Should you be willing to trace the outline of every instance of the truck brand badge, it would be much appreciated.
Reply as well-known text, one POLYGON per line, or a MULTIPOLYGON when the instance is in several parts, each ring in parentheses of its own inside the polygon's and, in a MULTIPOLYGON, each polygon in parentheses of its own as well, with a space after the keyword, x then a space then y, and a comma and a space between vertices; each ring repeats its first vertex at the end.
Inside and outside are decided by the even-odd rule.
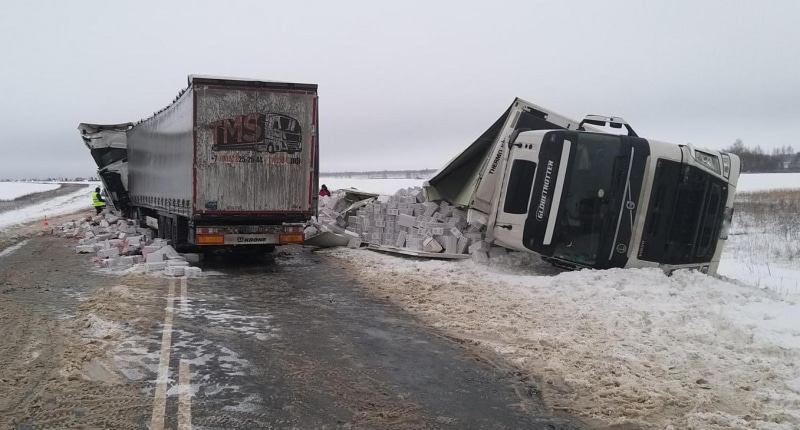
POLYGON ((544 218, 544 214, 548 196, 549 188, 552 172, 554 167, 554 163, 552 160, 548 160, 544 178, 542 191, 537 208, 536 215, 537 220, 542 221, 544 218))
POLYGON ((490 170, 489 169, 489 174, 494 174, 501 158, 503 153, 503 148, 501 145, 492 163, 490 170))
POLYGON ((239 243, 262 243, 267 242, 268 238, 269 237, 263 236, 249 236, 251 237, 243 236, 237 236, 236 238, 236 242, 239 243))
POLYGON ((232 118, 228 118, 210 123, 213 133, 214 143, 212 147, 212 151, 252 151, 265 152, 272 154, 281 152, 291 154, 302 152, 302 132, 299 122, 290 116, 274 113, 250 113, 232 118))

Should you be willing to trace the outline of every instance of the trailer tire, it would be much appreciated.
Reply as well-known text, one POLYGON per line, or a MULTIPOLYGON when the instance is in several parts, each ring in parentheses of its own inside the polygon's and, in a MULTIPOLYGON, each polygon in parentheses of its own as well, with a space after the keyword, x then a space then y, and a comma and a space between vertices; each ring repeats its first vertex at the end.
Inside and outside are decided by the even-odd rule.
POLYGON ((147 227, 145 220, 145 219, 140 208, 136 207, 131 209, 131 218, 135 221, 135 225, 139 227, 147 227))

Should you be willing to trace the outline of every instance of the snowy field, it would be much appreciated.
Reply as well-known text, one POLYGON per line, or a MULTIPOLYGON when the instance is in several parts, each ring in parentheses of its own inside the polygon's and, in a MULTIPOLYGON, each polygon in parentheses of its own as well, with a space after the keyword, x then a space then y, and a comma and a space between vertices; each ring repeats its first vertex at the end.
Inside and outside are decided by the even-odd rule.
MULTIPOLYGON (((52 217, 91 208, 91 194, 95 188, 100 183, 87 183, 85 188, 70 194, 56 197, 50 200, 17 209, 4 212, 0 212, 0 231, 4 231, 14 226, 37 220, 43 220, 45 216, 52 217)), ((4 194, 6 188, 15 190, 18 183, 12 183, 0 182, 0 195, 4 194)), ((59 184, 44 184, 47 185, 53 185, 52 189, 58 188, 59 184)), ((8 194, 12 194, 9 190, 8 194)))
POLYGON ((741 175, 738 183, 737 192, 747 192, 762 191, 780 189, 796 189, 800 188, 800 173, 758 173, 756 174, 747 174, 741 175))
MULTIPOLYGON (((669 277, 654 269, 559 272, 530 254, 514 253, 479 265, 470 260, 440 262, 400 258, 360 249, 329 249, 321 253, 341 260, 373 291, 389 299, 457 339, 487 347, 537 381, 550 407, 600 422, 672 429, 800 429, 800 228, 795 220, 798 211, 778 194, 757 193, 739 198, 730 237, 726 245, 718 279, 693 272, 678 272, 669 277)), ((0 213, 0 230, 15 223, 40 219, 44 213, 64 213, 89 207, 92 184, 76 195, 10 213, 0 213)), ((320 178, 332 190, 352 187, 368 192, 391 193, 400 188, 422 185, 422 180, 391 179, 383 180, 320 178)), ((785 188, 800 189, 800 174, 742 175, 737 191, 746 193, 785 188)))
POLYGON ((399 189, 411 187, 421 187, 425 179, 374 179, 329 177, 321 176, 319 181, 320 186, 324 184, 332 191, 347 188, 354 188, 362 191, 381 194, 393 194, 399 189))
POLYGON ((59 183, 38 183, 16 182, 0 182, 0 200, 12 200, 18 197, 39 192, 53 190, 59 188, 59 183))

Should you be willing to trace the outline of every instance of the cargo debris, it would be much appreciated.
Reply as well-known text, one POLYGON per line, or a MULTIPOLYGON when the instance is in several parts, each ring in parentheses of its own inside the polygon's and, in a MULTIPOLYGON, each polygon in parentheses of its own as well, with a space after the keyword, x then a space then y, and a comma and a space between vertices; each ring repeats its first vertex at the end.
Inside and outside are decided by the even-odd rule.
POLYGON ((137 226, 134 221, 124 218, 119 213, 106 211, 104 213, 81 221, 73 221, 62 224, 55 233, 64 237, 79 238, 76 253, 95 254, 94 261, 99 267, 109 269, 116 273, 124 274, 137 273, 151 273, 175 276, 198 277, 202 276, 202 269, 189 265, 201 261, 204 255, 195 253, 179 253, 164 239, 152 237, 153 232, 150 228, 137 226))

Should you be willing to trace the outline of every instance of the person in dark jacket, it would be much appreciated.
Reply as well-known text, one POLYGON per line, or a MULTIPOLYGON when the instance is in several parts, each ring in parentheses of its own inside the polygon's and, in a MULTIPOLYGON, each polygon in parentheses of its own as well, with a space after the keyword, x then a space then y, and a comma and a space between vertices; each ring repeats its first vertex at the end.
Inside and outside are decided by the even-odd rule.
POLYGON ((319 196, 326 196, 330 197, 332 195, 325 184, 323 184, 319 192, 319 196))
POLYGON ((105 206, 105 201, 102 196, 100 192, 100 187, 96 187, 94 192, 92 193, 92 197, 93 205, 96 210, 96 214, 100 215, 105 206))

